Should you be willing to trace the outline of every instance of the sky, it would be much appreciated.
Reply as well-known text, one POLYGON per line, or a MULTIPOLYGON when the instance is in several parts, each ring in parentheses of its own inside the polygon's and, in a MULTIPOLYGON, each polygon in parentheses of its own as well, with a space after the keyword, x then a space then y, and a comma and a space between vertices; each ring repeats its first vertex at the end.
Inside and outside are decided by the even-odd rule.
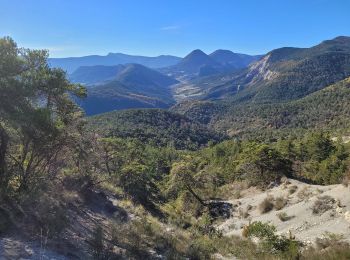
POLYGON ((340 35, 350 36, 350 0, 0 0, 0 37, 10 36, 22 47, 41 49, 49 49, 51 57, 83 56, 93 54, 104 55, 110 52, 120 52, 130 54, 152 56, 166 54, 184 56, 194 49, 200 49, 207 53, 211 52, 217 49, 227 49, 237 52, 251 54, 263 54, 273 49, 286 46, 301 47, 309 47, 327 39, 331 39, 340 35))

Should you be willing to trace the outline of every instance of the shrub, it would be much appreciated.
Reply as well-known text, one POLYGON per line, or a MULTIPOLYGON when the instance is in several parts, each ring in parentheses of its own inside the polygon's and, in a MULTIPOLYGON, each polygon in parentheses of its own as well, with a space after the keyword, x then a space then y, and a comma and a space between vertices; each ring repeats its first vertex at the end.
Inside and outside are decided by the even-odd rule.
POLYGON ((276 232, 276 227, 267 223, 263 223, 258 221, 259 222, 253 222, 247 226, 246 231, 246 237, 256 237, 260 239, 270 238, 274 237, 274 233, 276 232))
POLYGON ((335 199, 327 195, 323 196, 322 196, 317 199, 312 207, 312 211, 314 215, 315 214, 320 215, 333 208, 334 202, 335 204, 335 199))
POLYGON ((327 248, 327 250, 320 250, 313 248, 307 249, 309 250, 304 251, 302 257, 299 259, 306 260, 321 260, 319 259, 326 260, 333 260, 337 259, 342 260, 350 259, 350 246, 348 245, 338 245, 327 248))
POLYGON ((308 200, 313 194, 313 193, 310 189, 309 187, 305 186, 304 188, 297 193, 298 198, 302 200, 308 200))
POLYGON ((252 144, 247 145, 241 155, 241 159, 238 167, 238 171, 242 175, 242 179, 246 179, 251 186, 257 186, 263 188, 267 188, 270 183, 278 183, 283 176, 290 176, 292 172, 292 167, 291 161, 283 157, 283 155, 276 150, 264 144, 250 143, 252 144))
POLYGON ((210 259, 212 254, 214 254, 217 250, 214 245, 212 240, 207 236, 203 236, 194 240, 190 245, 188 250, 187 255, 190 259, 210 259))
POLYGON ((287 256, 290 259, 298 259, 301 243, 296 240, 292 237, 288 238, 284 236, 279 236, 275 234, 276 230, 276 227, 267 223, 257 222, 253 222, 246 227, 246 234, 249 238, 253 237, 257 237, 260 241, 260 245, 263 251, 276 254, 281 255, 284 260, 287 256))
POLYGON ((340 234, 330 233, 331 232, 327 232, 325 233, 324 233, 322 238, 317 238, 316 241, 316 245, 318 249, 324 249, 329 247, 333 247, 339 245, 343 245, 348 244, 348 243, 344 241, 344 235, 340 234))
POLYGON ((313 260, 324 259, 330 260, 337 259, 350 259, 350 246, 348 242, 344 241, 344 235, 331 233, 326 232, 323 238, 316 238, 316 248, 314 247, 310 248, 303 253, 302 259, 309 259, 313 260))
POLYGON ((289 221, 291 219, 295 217, 296 216, 288 216, 287 213, 283 212, 281 212, 277 214, 277 216, 281 221, 286 222, 284 221, 289 221))
POLYGON ((271 211, 274 208, 273 197, 269 196, 263 200, 259 205, 259 207, 260 213, 264 214, 271 211))
POLYGON ((280 197, 276 198, 274 203, 274 207, 276 210, 280 210, 285 207, 285 206, 287 203, 287 199, 286 199, 283 197, 280 197))

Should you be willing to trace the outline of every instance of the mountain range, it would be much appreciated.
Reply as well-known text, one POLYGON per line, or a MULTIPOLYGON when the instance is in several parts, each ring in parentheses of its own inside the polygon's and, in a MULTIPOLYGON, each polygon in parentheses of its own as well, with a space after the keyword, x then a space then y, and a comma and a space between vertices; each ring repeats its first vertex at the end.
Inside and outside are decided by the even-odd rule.
POLYGON ((341 36, 331 40, 325 41, 311 48, 282 48, 274 50, 268 53, 261 59, 243 71, 233 74, 231 79, 207 91, 204 99, 224 99, 233 95, 235 100, 240 101, 251 100, 257 102, 270 102, 283 101, 300 98, 304 96, 345 78, 350 75, 350 37, 341 36))
POLYGON ((246 69, 223 76, 212 76, 190 81, 182 84, 182 88, 189 86, 197 92, 188 92, 186 99, 173 106, 171 110, 189 117, 232 136, 246 136, 262 134, 275 138, 277 133, 283 135, 311 129, 326 129, 334 132, 341 131, 350 127, 350 123, 347 119, 350 115, 349 109, 350 45, 350 37, 341 36, 330 40, 324 41, 317 45, 310 48, 282 48, 271 51, 258 61, 250 65, 246 69))
POLYGON ((88 97, 78 102, 88 115, 111 111, 111 110, 131 108, 166 108, 175 103, 169 86, 177 83, 178 81, 149 68, 139 64, 128 64, 108 67, 103 66, 81 67, 70 76, 78 82, 82 82, 78 79, 90 79, 89 83, 97 81, 96 76, 98 75, 107 77, 111 80, 103 84, 88 87, 88 97), (104 72, 99 74, 102 70, 104 72))
POLYGON ((105 112, 116 109, 139 108, 167 108, 175 103, 175 99, 176 85, 185 80, 204 77, 208 75, 218 74, 243 68, 253 61, 257 60, 261 56, 251 56, 243 54, 237 54, 227 50, 218 50, 209 55, 206 54, 200 50, 195 50, 188 55, 183 59, 165 55, 153 58, 151 57, 135 56, 120 54, 109 54, 106 56, 89 56, 77 58, 50 59, 51 66, 59 67, 65 70, 70 71, 75 68, 69 75, 70 81, 85 85, 88 89, 88 97, 78 103, 84 108, 86 113, 90 115, 105 112), (162 65, 166 66, 162 68, 153 68, 162 65), (128 63, 128 61, 136 61, 139 63, 128 63), (164 62, 167 57, 170 62, 164 62), (170 65, 176 61, 176 65, 170 65), (141 64, 149 64, 147 67, 141 64))
POLYGON ((58 67, 64 69, 69 74, 73 73, 77 69, 82 66, 92 66, 99 65, 112 66, 121 64, 136 63, 152 68, 159 68, 173 65, 179 62, 182 59, 179 57, 168 55, 161 55, 156 57, 152 57, 131 55, 120 53, 110 53, 104 56, 98 55, 92 55, 80 57, 54 58, 49 58, 49 64, 53 67, 58 67))
POLYGON ((160 69, 162 72, 174 77, 182 79, 201 77, 225 72, 230 71, 234 71, 239 69, 244 68, 261 57, 260 55, 254 56, 247 55, 243 54, 238 54, 228 50, 217 50, 209 55, 198 49, 193 51, 183 58, 180 62, 175 65, 160 69))
MULTIPOLYGON (((139 108, 168 108, 175 104, 174 111, 187 114, 194 109, 209 122, 213 117, 218 118, 217 109, 224 114, 234 107, 247 105, 256 107, 260 104, 273 104, 298 100, 347 78, 350 76, 350 37, 340 36, 330 40, 326 40, 315 46, 308 48, 282 47, 271 51, 264 55, 253 56, 234 53, 227 50, 218 50, 208 55, 200 50, 194 50, 183 58, 173 59, 174 63, 160 68, 150 68, 136 63, 115 65, 95 64, 91 66, 81 66, 69 75, 72 81, 86 85, 89 91, 88 98, 79 102, 89 115, 105 112, 116 109, 139 108)), ((75 66, 73 61, 68 67, 75 66)), ((82 56, 82 60, 87 58, 82 56)), ((110 54, 106 56, 114 56, 110 54)))

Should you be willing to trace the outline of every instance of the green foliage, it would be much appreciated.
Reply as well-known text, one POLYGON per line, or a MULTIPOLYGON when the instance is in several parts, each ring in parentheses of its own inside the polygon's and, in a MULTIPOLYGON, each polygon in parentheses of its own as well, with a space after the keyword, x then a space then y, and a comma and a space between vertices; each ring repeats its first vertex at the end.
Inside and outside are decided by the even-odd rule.
POLYGON ((275 226, 260 222, 254 222, 249 225, 248 224, 246 236, 249 237, 256 237, 260 239, 270 239, 274 238, 276 230, 276 228, 275 226))
POLYGON ((146 109, 142 110, 128 110, 111 112, 89 118, 89 128, 98 132, 105 136, 109 136, 123 138, 134 138, 154 146, 173 146, 177 149, 185 149, 194 150, 206 145, 209 141, 216 142, 223 140, 225 136, 209 129, 205 126, 195 122, 181 115, 158 109, 146 109))
POLYGON ((292 170, 291 165, 291 161, 283 157, 281 153, 267 145, 254 143, 249 143, 243 150, 239 166, 239 171, 242 172, 242 178, 246 179, 250 181, 251 185, 258 186, 265 186, 270 183, 274 181, 278 181, 280 177, 285 176, 291 176, 292 170))
POLYGON ((292 159, 294 166, 294 177, 305 179, 318 184, 331 184, 340 183, 344 177, 348 167, 348 159, 349 155, 347 150, 342 142, 335 142, 331 140, 329 136, 323 132, 313 132, 302 138, 292 140, 290 139, 278 141, 277 146, 282 152, 286 156, 292 159), (289 147, 287 151, 285 147, 289 147))
POLYGON ((217 250, 213 242, 208 236, 204 236, 202 237, 194 240, 190 245, 188 252, 188 257, 191 259, 202 260, 206 259, 210 259, 211 255, 215 253, 217 250))
MULTIPOLYGON (((257 246, 250 240, 242 240, 232 237, 224 237, 216 230, 209 206, 225 192, 227 197, 239 191, 235 185, 242 184, 267 188, 285 176, 323 185, 340 183, 348 171, 349 147, 341 142, 332 140, 330 133, 323 131, 311 131, 304 135, 306 129, 321 128, 335 129, 350 126, 348 121, 350 93, 348 79, 297 101, 274 104, 217 102, 199 102, 199 106, 182 107, 188 117, 161 110, 133 110, 110 113, 88 119, 88 128, 84 127, 80 111, 69 96, 85 96, 85 90, 80 86, 69 83, 64 72, 48 67, 46 52, 21 49, 9 38, 0 39, 0 184, 1 190, 0 231, 6 231, 6 225, 11 225, 13 216, 8 208, 14 197, 24 211, 37 222, 33 229, 42 231, 49 237, 59 237, 69 223, 67 207, 59 196, 63 187, 79 193, 109 186, 110 192, 127 198, 130 205, 136 205, 142 216, 112 232, 112 242, 108 241, 110 234, 97 225, 90 240, 95 259, 109 258, 107 247, 113 242, 124 246, 131 252, 130 257, 143 258, 150 257, 150 247, 159 253, 170 258, 210 259, 216 252, 229 257, 236 256, 243 259, 266 258, 298 259, 300 255, 300 244, 292 237, 277 236, 275 227, 255 221, 245 228, 247 237, 257 237, 260 241, 257 246), (196 122, 196 120, 242 138, 223 141, 226 137, 196 122)), ((320 197, 313 208, 314 214, 321 214, 335 203, 332 198, 320 197)), ((286 202, 284 198, 264 200, 263 211, 283 208, 286 202)), ((278 60, 285 55, 294 60, 299 58, 296 50, 288 49, 274 54, 273 59, 278 60)), ((297 96, 321 87, 319 76, 315 83, 296 92, 297 96)), ((336 244, 333 255, 344 256, 348 247, 336 244)), ((265 86, 259 96, 266 97, 271 94, 265 86)), ((279 218, 284 222, 290 218, 280 213, 279 218)), ((318 57, 313 63, 317 64, 323 60, 318 57)))
POLYGON ((217 82, 217 76, 209 77, 199 82, 195 80, 190 83, 201 88, 205 87, 201 98, 214 100, 221 99, 231 99, 232 103, 250 102, 251 103, 276 103, 288 101, 301 98, 307 95, 345 78, 350 76, 350 37, 339 37, 309 48, 294 48, 286 47, 273 50, 265 55, 262 59, 246 69, 235 73, 231 73, 226 77, 220 77, 221 81, 217 82))
POLYGON ((107 66, 82 66, 71 75, 72 80, 90 85, 88 89, 88 97, 80 102, 82 106, 88 115, 92 115, 119 109, 138 108, 167 108, 173 104, 174 100, 169 86, 179 82, 173 78, 139 64, 125 64, 127 65, 107 66))
POLYGON ((29 189, 57 162, 57 154, 73 142, 71 133, 79 124, 80 113, 78 108, 70 98, 69 94, 81 97, 85 96, 85 90, 81 86, 69 83, 64 72, 58 69, 51 69, 47 63, 48 52, 44 51, 31 50, 19 48, 11 38, 0 38, 0 119, 0 184, 2 192, 25 191, 29 189))
POLYGON ((299 242, 292 238, 288 238, 284 236, 279 236, 275 234, 276 228, 272 225, 266 223, 258 222, 253 222, 247 226, 246 233, 247 237, 251 238, 256 237, 260 240, 260 244, 263 250, 272 253, 287 257, 290 259, 297 259, 299 254, 299 249, 300 245, 299 242))
POLYGON ((119 184, 130 197, 136 202, 141 204, 145 206, 151 206, 153 203, 153 201, 157 201, 158 190, 150 175, 149 176, 149 171, 147 167, 136 163, 133 163, 124 167, 123 167, 120 173, 119 178, 119 184))
POLYGON ((279 137, 298 136, 305 135, 308 130, 328 130, 338 134, 345 133, 350 126, 350 116, 349 103, 350 97, 349 78, 348 78, 315 92, 307 96, 293 101, 260 103, 258 102, 233 102, 232 100, 207 102, 201 102, 197 101, 189 102, 174 107, 172 111, 180 113, 194 120, 201 120, 215 130, 224 131, 231 136, 247 139, 256 138, 260 140, 274 140, 279 137))

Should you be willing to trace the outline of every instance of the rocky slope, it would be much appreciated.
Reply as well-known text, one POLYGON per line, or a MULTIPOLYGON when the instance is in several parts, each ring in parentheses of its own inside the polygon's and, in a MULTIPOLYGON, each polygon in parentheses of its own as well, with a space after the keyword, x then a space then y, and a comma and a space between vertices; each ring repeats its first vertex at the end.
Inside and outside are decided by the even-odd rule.
POLYGON ((341 184, 328 186, 310 185, 294 180, 286 180, 284 183, 265 192, 260 191, 254 188, 241 191, 241 198, 228 201, 234 205, 234 210, 231 218, 220 224, 218 228, 223 231, 225 235, 237 235, 241 236, 245 226, 254 221, 268 222, 276 226, 278 233, 283 234, 287 236, 292 235, 297 239, 307 244, 313 244, 317 238, 321 238, 328 233, 333 233, 342 236, 345 240, 350 241, 350 188, 341 184), (262 204, 266 199, 272 202, 276 206, 264 214, 261 211, 262 204), (276 205, 279 205, 277 210, 276 205))

